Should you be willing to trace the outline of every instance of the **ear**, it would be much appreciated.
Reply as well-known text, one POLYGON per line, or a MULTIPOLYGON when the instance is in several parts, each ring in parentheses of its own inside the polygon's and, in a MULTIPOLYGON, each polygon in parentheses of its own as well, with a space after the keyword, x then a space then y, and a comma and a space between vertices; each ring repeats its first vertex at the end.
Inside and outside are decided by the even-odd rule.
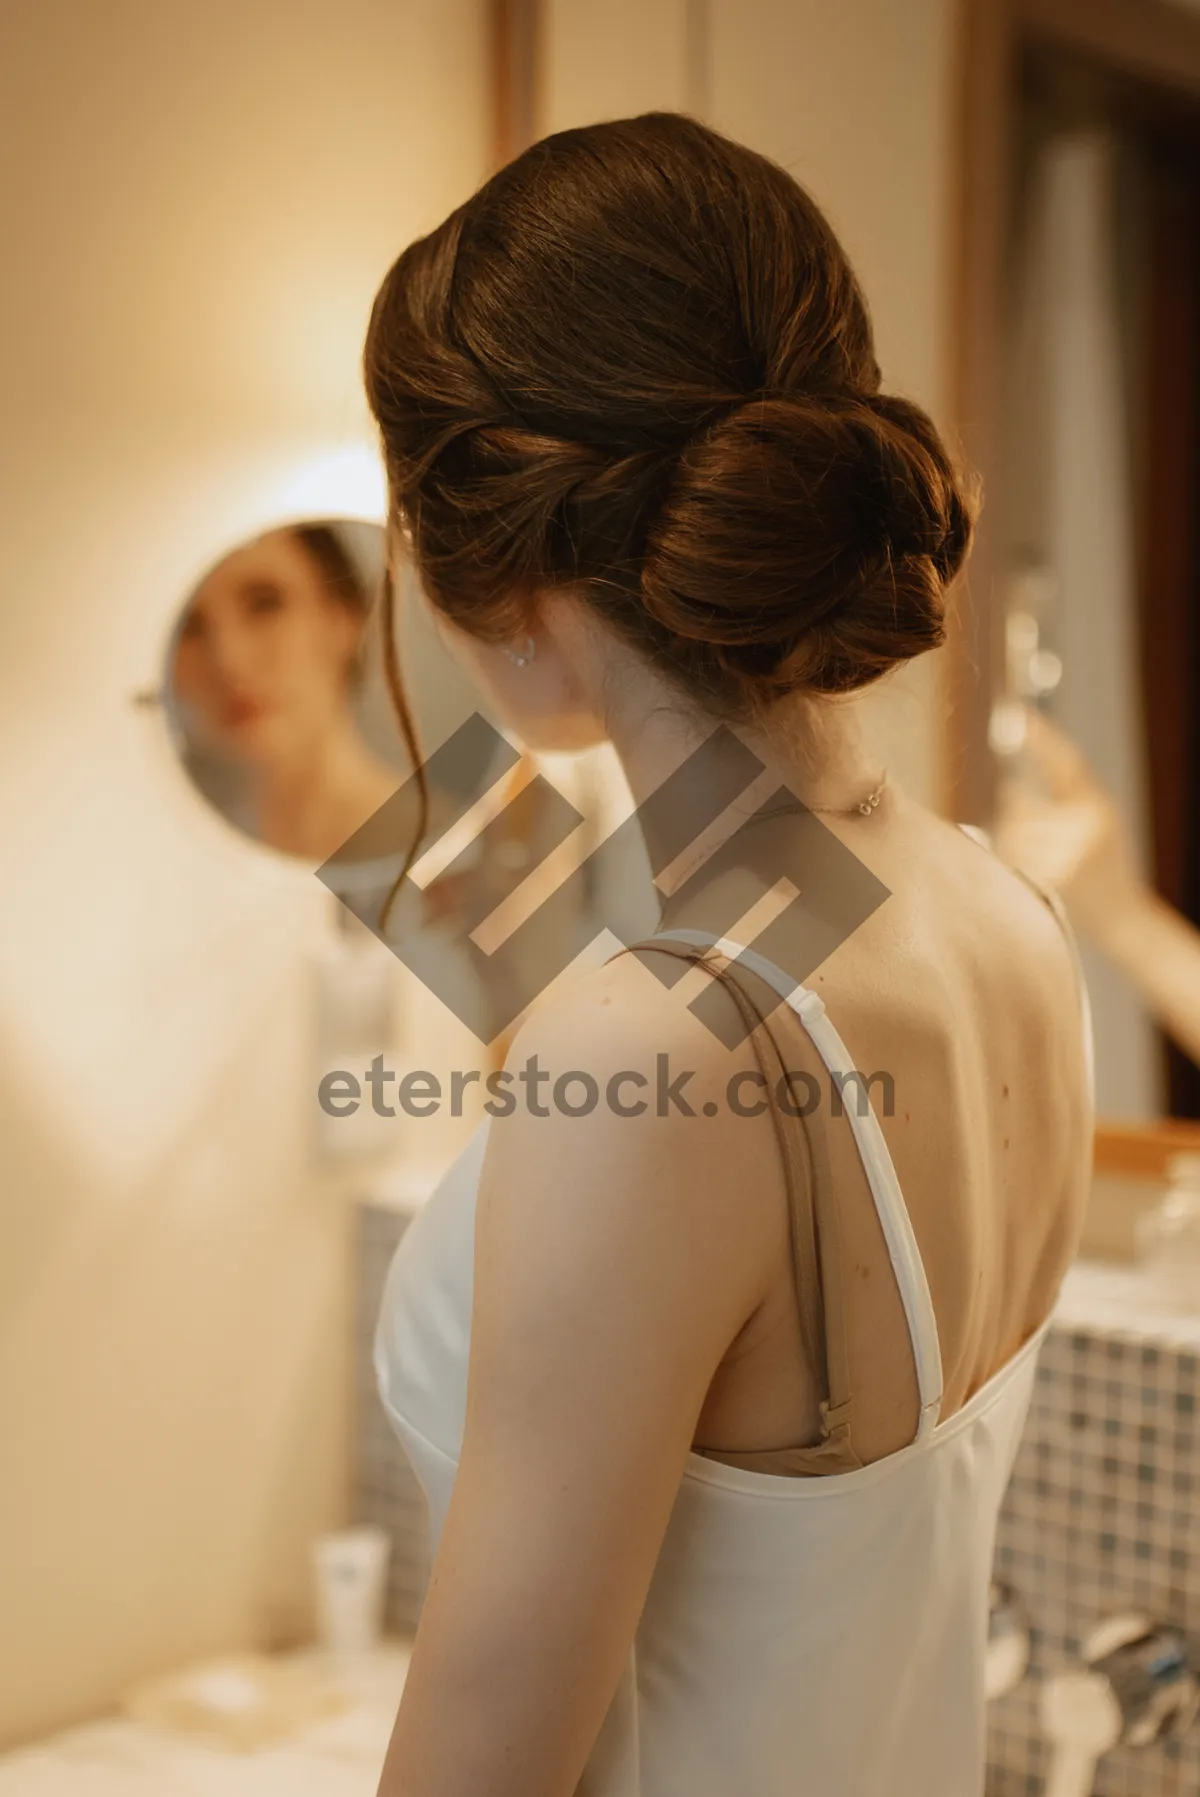
POLYGON ((611 661, 616 644, 611 631, 588 601, 572 588, 560 588, 540 595, 529 627, 540 655, 544 651, 546 661, 553 660, 561 670, 564 682, 589 701, 597 701, 603 689, 603 676, 611 661))

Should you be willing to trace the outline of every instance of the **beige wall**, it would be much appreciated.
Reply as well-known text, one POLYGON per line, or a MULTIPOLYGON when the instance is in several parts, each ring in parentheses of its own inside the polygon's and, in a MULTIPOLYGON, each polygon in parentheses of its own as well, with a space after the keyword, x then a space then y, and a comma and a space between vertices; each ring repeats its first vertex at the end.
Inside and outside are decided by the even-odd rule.
MULTIPOLYGON (((953 0, 626 0, 592 8, 577 0, 546 0, 548 30, 542 108, 548 130, 659 107, 687 109, 783 163, 815 194, 843 238, 868 291, 886 382, 941 414, 947 402, 953 0)), ((894 774, 927 803, 940 800, 943 702, 937 657, 929 657, 889 681, 867 704, 875 737, 894 774)))
POLYGON ((687 48, 689 11, 688 0, 610 0, 594 7, 581 0, 543 0, 543 50, 539 101, 540 129, 550 132, 613 117, 629 116, 652 109, 687 110, 694 104, 688 90, 687 48))
POLYGON ((0 982, 0 1740, 19 1738, 105 1705, 131 1676, 234 1642, 283 1638, 305 1624, 308 1537, 341 1516, 346 1473, 346 1214, 310 1159, 309 958, 327 926, 316 880, 244 845, 191 799, 167 754, 160 717, 130 707, 131 691, 154 682, 175 604, 200 567, 246 530, 304 508, 370 511, 379 504, 356 363, 374 285, 399 247, 463 197, 484 170, 485 125, 482 0, 205 0, 44 0, 7 9, 0 48, 3 466, 0 788, 6 887, 0 982))

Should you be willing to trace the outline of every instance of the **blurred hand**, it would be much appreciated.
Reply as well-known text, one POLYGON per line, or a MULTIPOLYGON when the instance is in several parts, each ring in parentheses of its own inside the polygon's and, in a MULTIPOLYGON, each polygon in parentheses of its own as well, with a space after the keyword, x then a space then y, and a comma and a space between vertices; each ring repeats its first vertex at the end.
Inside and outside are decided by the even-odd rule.
POLYGON ((1027 710, 1027 734, 1013 771, 1001 784, 992 838, 997 853, 1036 882, 1059 892, 1076 922, 1090 934, 1102 940, 1145 895, 1145 886, 1135 866, 1124 827, 1113 801, 1074 742, 1036 710, 1027 710))
POLYGON ((1074 742, 1037 712, 1028 711, 1026 740, 1012 773, 1002 782, 991 840, 998 853, 1038 883, 1059 892, 1074 922, 1129 979, 1161 1026, 1187 1055, 1200 1066, 1200 932, 1139 876, 1117 808, 1074 742))

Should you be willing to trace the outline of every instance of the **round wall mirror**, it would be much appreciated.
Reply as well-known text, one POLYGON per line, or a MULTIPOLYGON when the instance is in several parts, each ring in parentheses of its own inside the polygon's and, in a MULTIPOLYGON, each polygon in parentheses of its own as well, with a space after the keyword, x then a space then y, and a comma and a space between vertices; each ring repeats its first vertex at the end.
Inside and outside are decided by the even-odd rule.
MULTIPOLYGON (((354 854, 354 841, 404 781, 411 767, 388 691, 377 607, 384 573, 385 532, 370 521, 323 518, 281 523, 234 547, 202 575, 183 603, 167 649, 164 696, 171 735, 183 767, 200 794, 235 828, 267 847, 315 866, 336 855, 354 854)), ((481 706, 478 693, 444 645, 424 607, 403 591, 397 595, 398 643, 405 684, 423 750, 427 753, 481 706)))

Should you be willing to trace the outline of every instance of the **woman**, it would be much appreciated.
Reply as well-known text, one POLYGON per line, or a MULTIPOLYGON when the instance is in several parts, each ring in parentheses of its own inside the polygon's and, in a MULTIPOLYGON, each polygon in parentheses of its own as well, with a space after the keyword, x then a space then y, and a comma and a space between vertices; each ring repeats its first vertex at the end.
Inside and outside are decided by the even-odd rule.
POLYGON ((409 1228, 391 1270, 375 1349, 384 1401, 429 1496, 438 1553, 380 1789, 384 1797, 967 1797, 983 1784, 983 1663, 992 1532, 1031 1386, 1034 1350, 1081 1227, 1091 1122, 1077 973, 1056 914, 984 849, 904 795, 861 738, 851 695, 943 638, 944 595, 968 548, 971 509, 929 418, 881 389, 864 300, 843 252, 814 202, 778 167, 683 117, 654 115, 562 133, 534 146, 396 262, 377 297, 364 356, 368 393, 381 430, 395 516, 431 602, 478 678, 534 749, 613 742, 641 811, 667 915, 690 930, 611 961, 533 1009, 508 1053, 511 1088, 409 1228))
POLYGON ((1022 773, 1003 785, 993 839, 997 852, 1022 871, 1059 893, 1075 926, 1126 975, 1167 1033, 1200 1066, 1200 931, 1151 887, 1138 872, 1117 808, 1073 741, 1039 712, 1027 712, 1022 773))
POLYGON ((274 849, 319 861, 335 853, 394 792, 400 777, 367 746, 356 721, 352 700, 370 597, 362 576, 332 525, 311 522, 270 530, 227 556, 203 579, 190 601, 177 636, 172 669, 173 694, 186 710, 193 755, 211 759, 234 788, 224 807, 247 832, 274 849))

